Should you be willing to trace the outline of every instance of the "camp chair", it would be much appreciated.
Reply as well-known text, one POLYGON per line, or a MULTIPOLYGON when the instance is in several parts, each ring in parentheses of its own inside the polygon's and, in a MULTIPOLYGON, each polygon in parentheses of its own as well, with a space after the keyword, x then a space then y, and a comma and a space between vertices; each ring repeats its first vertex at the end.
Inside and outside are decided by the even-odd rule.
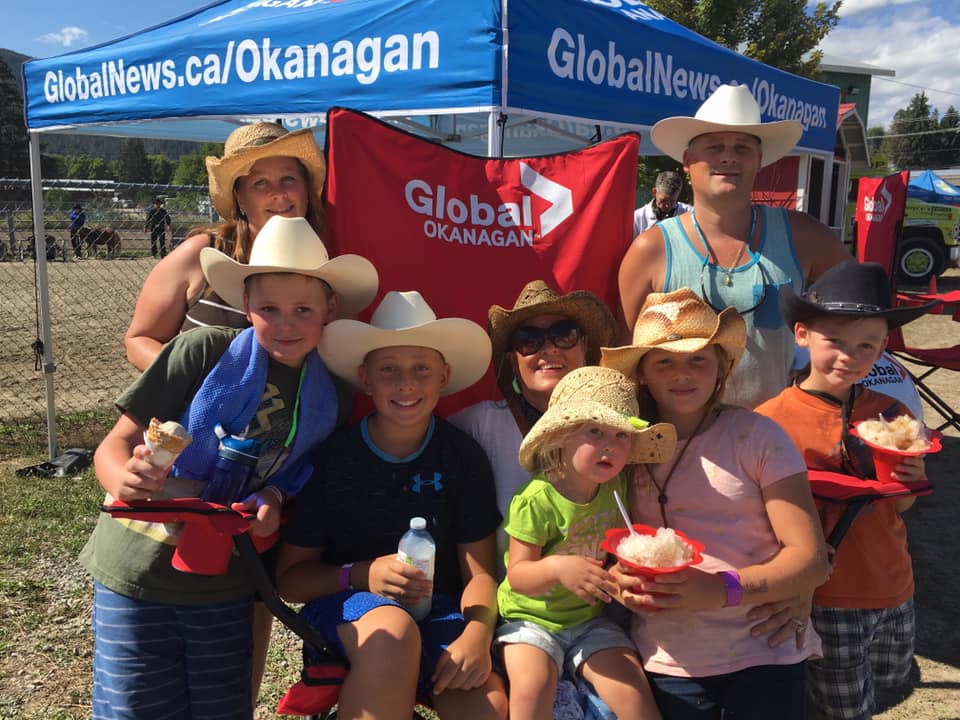
MULTIPOLYGON (((896 270, 899 258, 899 243, 906 200, 907 172, 903 172, 883 178, 863 178, 859 179, 857 206, 857 257, 860 262, 877 262, 886 269, 892 295, 899 304, 915 306, 937 301, 937 306, 930 310, 930 314, 943 314, 952 310, 952 319, 960 323, 960 291, 937 293, 935 278, 926 293, 910 293, 898 291, 896 270), (865 212, 866 207, 874 208, 870 213, 865 212)), ((960 344, 936 348, 918 348, 907 345, 900 327, 889 332, 887 350, 899 359, 927 369, 917 374, 908 367, 908 371, 921 397, 943 420, 937 430, 951 426, 960 432, 960 414, 925 381, 937 371, 960 371, 960 344)))

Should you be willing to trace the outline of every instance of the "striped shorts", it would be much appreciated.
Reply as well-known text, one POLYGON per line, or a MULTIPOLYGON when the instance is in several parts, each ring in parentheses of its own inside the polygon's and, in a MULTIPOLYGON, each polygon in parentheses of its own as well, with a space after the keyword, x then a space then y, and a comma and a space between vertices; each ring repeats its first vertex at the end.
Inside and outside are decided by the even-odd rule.
POLYGON ((875 610, 826 608, 814 606, 811 617, 814 627, 821 638, 824 658, 808 661, 808 699, 816 717, 834 720, 867 720, 872 717, 876 702, 876 690, 896 689, 908 680, 914 654, 915 619, 913 599, 896 608, 875 610))
POLYGON ((219 604, 190 606, 147 602, 116 593, 95 582, 92 620, 94 640, 92 717, 96 720, 251 720, 253 713, 251 696, 252 598, 219 604))

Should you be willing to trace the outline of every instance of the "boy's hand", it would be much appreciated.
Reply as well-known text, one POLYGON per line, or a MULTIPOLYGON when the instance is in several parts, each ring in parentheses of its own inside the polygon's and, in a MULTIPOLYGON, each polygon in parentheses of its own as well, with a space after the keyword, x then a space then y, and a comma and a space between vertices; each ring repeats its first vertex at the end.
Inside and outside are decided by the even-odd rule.
POLYGON ((151 451, 144 443, 134 447, 131 457, 126 462, 123 467, 123 472, 119 476, 119 483, 112 489, 108 490, 115 499, 127 502, 133 500, 144 500, 149 499, 164 487, 168 468, 157 468, 148 461, 151 451))
POLYGON ((487 679, 492 669, 489 633, 475 623, 468 623, 463 633, 441 653, 432 677, 434 695, 439 694, 448 689, 468 690, 481 686, 487 679))
POLYGON ((591 606, 595 605, 597 600, 606 603, 610 603, 613 596, 617 595, 619 588, 612 575, 601 566, 603 561, 576 555, 554 555, 547 560, 554 564, 554 568, 558 581, 565 587, 591 606))
POLYGON ((250 526, 250 533, 256 536, 263 537, 270 536, 279 530, 282 512, 282 502, 278 493, 268 488, 263 488, 239 502, 231 503, 231 509, 240 512, 255 514, 250 526))
POLYGON ((924 458, 921 456, 916 456, 912 457, 908 456, 902 458, 900 462, 896 465, 892 474, 894 479, 899 482, 907 483, 920 481, 926 478, 924 458))
POLYGON ((406 605, 412 604, 419 600, 431 595, 433 591, 433 582, 427 579, 421 570, 398 560, 395 554, 380 557, 374 560, 370 567, 368 577, 368 583, 370 591, 406 605))

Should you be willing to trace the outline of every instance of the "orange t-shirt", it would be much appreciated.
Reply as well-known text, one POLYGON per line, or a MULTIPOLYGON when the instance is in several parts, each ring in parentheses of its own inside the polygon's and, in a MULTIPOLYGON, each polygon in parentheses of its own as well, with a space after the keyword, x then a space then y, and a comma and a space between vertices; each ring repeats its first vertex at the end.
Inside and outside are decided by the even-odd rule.
MULTIPOLYGON (((898 607, 913 595, 914 587, 911 558, 908 551, 906 527, 895 507, 895 499, 872 501, 860 512, 844 537, 834 558, 833 571, 828 581, 816 590, 813 602, 820 607, 875 609, 898 607)), ((809 469, 837 472, 851 472, 842 466, 841 455, 842 418, 840 405, 792 386, 756 408, 756 412, 769 417, 781 425, 800 450, 809 469)), ((861 420, 876 418, 881 413, 888 418, 910 413, 903 405, 889 397, 869 390, 863 390, 856 396, 850 418, 851 425, 861 420)), ((871 450, 857 438, 847 434, 846 447, 851 460, 864 476, 874 477, 871 450)), ((825 538, 829 535, 843 514, 844 504, 816 500, 825 538)))

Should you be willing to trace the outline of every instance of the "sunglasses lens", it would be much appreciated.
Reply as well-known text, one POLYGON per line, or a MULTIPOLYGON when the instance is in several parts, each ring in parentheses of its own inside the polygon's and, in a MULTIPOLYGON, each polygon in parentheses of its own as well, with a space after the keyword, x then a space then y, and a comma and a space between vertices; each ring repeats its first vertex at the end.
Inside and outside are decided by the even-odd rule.
POLYGON ((535 354, 541 349, 548 338, 558 349, 570 349, 578 343, 582 336, 580 329, 573 320, 562 320, 546 328, 531 326, 523 326, 514 332, 512 343, 513 350, 524 356, 529 356, 535 354))

